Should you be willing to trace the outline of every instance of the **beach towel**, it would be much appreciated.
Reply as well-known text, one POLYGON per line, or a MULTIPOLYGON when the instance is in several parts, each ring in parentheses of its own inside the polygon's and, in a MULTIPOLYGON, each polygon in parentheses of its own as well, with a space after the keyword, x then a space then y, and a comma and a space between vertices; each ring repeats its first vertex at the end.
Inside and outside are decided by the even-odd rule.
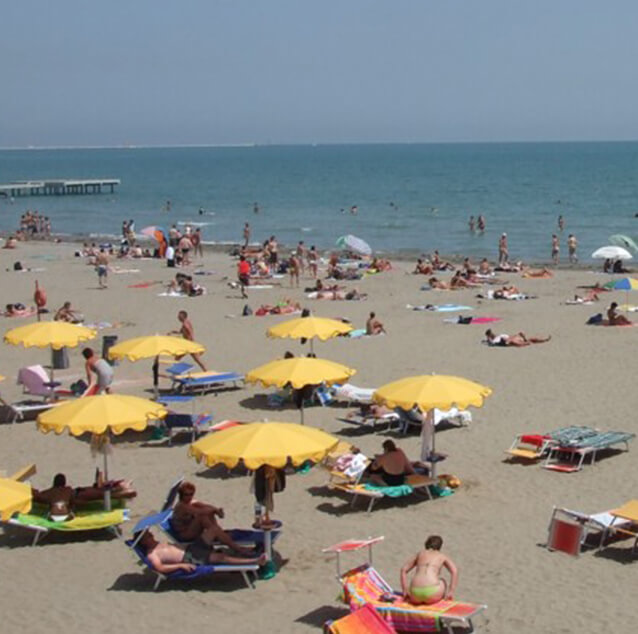
POLYGON ((366 330, 364 329, 357 329, 350 331, 347 335, 348 337, 353 338, 359 338, 365 336, 366 336, 366 330))
POLYGON ((414 491, 413 487, 407 484, 395 486, 382 486, 369 483, 361 485, 365 490, 378 492, 387 497, 397 498, 411 495, 414 491))
POLYGON ((468 310, 472 310, 472 307, 468 306, 452 304, 434 305, 430 304, 422 305, 413 305, 407 304, 405 308, 417 311, 447 312, 461 311, 468 310))
POLYGON ((115 267, 110 270, 114 274, 124 274, 139 273, 141 269, 125 269, 117 267, 115 267))
POLYGON ((461 324, 483 324, 497 322, 502 320, 502 318, 494 317, 459 317, 455 319, 448 319, 442 320, 446 323, 461 324))
POLYGON ((136 284, 128 285, 128 288, 134 288, 139 289, 144 288, 148 288, 155 285, 162 284, 162 282, 160 281, 147 281, 145 282, 138 283, 136 284))
POLYGON ((254 290, 271 289, 275 287, 273 285, 269 285, 265 284, 267 285, 251 285, 243 287, 247 290, 254 290))
POLYGON ((96 530, 117 525, 127 520, 129 515, 128 509, 119 509, 110 511, 100 511, 80 510, 76 512, 76 516, 71 520, 56 522, 49 519, 46 516, 32 513, 26 514, 17 514, 14 519, 18 522, 25 525, 37 526, 51 530, 70 532, 75 531, 96 530))

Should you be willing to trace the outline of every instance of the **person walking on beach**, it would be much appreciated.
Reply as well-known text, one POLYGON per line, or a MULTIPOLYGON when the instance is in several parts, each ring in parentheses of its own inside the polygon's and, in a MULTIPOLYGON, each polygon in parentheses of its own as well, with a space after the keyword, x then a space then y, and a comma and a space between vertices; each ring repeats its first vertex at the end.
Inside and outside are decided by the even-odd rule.
POLYGON ((244 248, 247 248, 248 246, 251 235, 251 230, 250 226, 248 222, 245 222, 243 230, 244 248))
MULTIPOLYGON (((185 340, 194 341, 194 329, 192 323, 188 317, 188 313, 184 310, 178 312, 177 317, 181 325, 180 329, 171 331, 167 334, 172 335, 176 334, 181 335, 185 340)), ((207 369, 201 360, 199 353, 192 353, 191 355, 194 360, 200 367, 202 371, 207 372, 207 369)), ((175 358, 178 360, 181 359, 183 355, 175 358)))
POLYGON ((559 261, 560 244, 557 235, 553 233, 551 244, 551 254, 552 260, 555 265, 558 265, 559 261))
POLYGON ((577 245, 578 243, 576 238, 573 234, 569 234, 567 241, 569 262, 572 264, 578 263, 578 258, 576 254, 577 245))
POLYGON ((191 242, 193 249, 194 256, 198 256, 203 258, 203 251, 202 242, 201 229, 197 228, 190 237, 191 242))
POLYGON ((317 274, 318 268, 317 263, 318 255, 316 250, 315 245, 312 245, 309 250, 307 254, 307 259, 309 272, 313 279, 317 279, 317 274))
POLYGON ((305 263, 307 259, 307 250, 303 240, 298 243, 296 251, 298 258, 300 274, 304 276, 305 270, 305 263))
POLYGON ((250 277, 251 267, 245 256, 241 254, 239 261, 237 270, 239 283, 242 294, 242 298, 247 298, 248 296, 246 293, 245 288, 250 285, 250 277))
POLYGON ((507 234, 503 232, 499 240, 498 251, 498 260, 499 266, 507 265, 509 257, 508 247, 507 234))
POLYGON ((288 263, 288 267, 290 276, 290 282, 291 288, 294 286, 299 288, 300 262, 299 257, 296 251, 293 251, 290 256, 288 263))
POLYGON ((428 537, 424 544, 425 548, 409 559, 401 569, 401 581, 403 596, 414 604, 433 604, 445 599, 452 600, 458 581, 458 568, 450 558, 440 552, 443 542, 441 536, 433 535, 428 537), (444 567, 450 574, 449 584, 440 576, 444 567), (410 583, 408 583, 408 573, 415 568, 415 573, 410 583))
POLYGON ((99 289, 106 289, 107 287, 108 276, 109 260, 108 254, 107 254, 105 249, 102 247, 96 257, 96 270, 98 277, 99 289))

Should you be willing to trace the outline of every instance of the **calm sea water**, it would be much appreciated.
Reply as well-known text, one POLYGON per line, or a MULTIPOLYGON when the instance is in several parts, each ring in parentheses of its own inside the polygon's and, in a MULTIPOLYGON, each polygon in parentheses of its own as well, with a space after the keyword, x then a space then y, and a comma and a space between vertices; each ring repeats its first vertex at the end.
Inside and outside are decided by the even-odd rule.
POLYGON ((499 233, 508 232, 511 256, 532 260, 549 260, 551 234, 557 230, 557 215, 564 215, 566 226, 561 238, 562 256, 566 256, 565 237, 573 231, 579 241, 579 253, 584 261, 614 233, 638 236, 638 143, 528 143, 518 144, 367 145, 35 150, 0 151, 0 181, 52 178, 121 178, 116 194, 0 199, 0 230, 16 228, 21 213, 30 208, 51 216, 54 232, 78 234, 118 234, 123 219, 134 218, 138 230, 147 225, 165 226, 190 220, 200 223, 206 241, 239 241, 244 221, 251 222, 253 240, 262 240, 274 233, 283 244, 295 245, 300 239, 319 248, 331 248, 337 237, 350 232, 365 239, 376 250, 389 252, 412 250, 495 257, 499 233), (470 215, 484 214, 488 226, 484 235, 470 234, 467 223, 470 215), (348 212, 353 204, 359 206, 356 217, 348 212), (261 212, 252 212, 256 201, 261 212))

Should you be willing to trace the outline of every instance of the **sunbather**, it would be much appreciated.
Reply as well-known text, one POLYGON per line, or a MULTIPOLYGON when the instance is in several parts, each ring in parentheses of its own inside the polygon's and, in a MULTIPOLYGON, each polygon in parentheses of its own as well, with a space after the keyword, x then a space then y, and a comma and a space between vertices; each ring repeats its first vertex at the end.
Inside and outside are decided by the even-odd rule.
POLYGON ((70 301, 66 301, 61 308, 59 308, 54 317, 54 321, 62 321, 75 324, 81 323, 83 320, 83 316, 75 311, 73 309, 70 301))
POLYGON ((265 553, 258 557, 241 557, 231 556, 221 552, 216 552, 212 544, 204 540, 211 535, 206 535, 184 548, 176 545, 158 542, 151 531, 147 530, 140 539, 139 533, 134 534, 134 539, 139 539, 138 544, 144 551, 149 561, 157 572, 164 574, 169 574, 180 570, 188 573, 194 571, 198 565, 213 564, 255 564, 264 565, 267 560, 265 553))
POLYGON ((439 290, 449 290, 451 286, 447 283, 439 280, 435 277, 428 278, 428 283, 431 288, 439 290))
POLYGON ((178 501, 174 507, 171 522, 173 528, 179 539, 185 541, 190 541, 201 537, 204 533, 226 545, 239 553, 245 554, 251 552, 234 542, 228 534, 218 524, 217 517, 224 519, 224 509, 194 499, 195 485, 186 481, 181 484, 178 489, 178 501))
POLYGON ((424 261, 423 259, 419 258, 413 271, 413 274, 417 274, 432 275, 433 269, 429 262, 430 261, 424 261))
POLYGON ((524 334, 526 333, 520 332, 512 336, 505 334, 495 335, 491 329, 487 329, 485 333, 487 344, 490 346, 513 347, 524 347, 533 344, 544 343, 551 340, 551 336, 543 337, 529 337, 524 334))
POLYGON ((64 521, 73 518, 74 495, 74 491, 71 487, 67 485, 65 474, 59 473, 54 476, 52 487, 43 491, 32 489, 33 501, 49 505, 49 510, 48 517, 53 521, 64 521))
POLYGON ((631 325, 634 323, 623 315, 619 314, 617 310, 618 305, 617 302, 612 302, 607 312, 607 316, 609 321, 609 326, 620 326, 631 325))
POLYGON ((376 318, 376 314, 373 312, 371 312, 367 321, 366 322, 366 335, 374 335, 385 334, 386 332, 383 324, 376 318))
POLYGON ((521 274, 522 277, 527 278, 549 278, 553 277, 553 272, 545 267, 537 270, 533 270, 529 267, 525 267, 521 274))
POLYGON ((401 577, 402 591, 405 598, 416 604, 433 604, 445 599, 452 599, 458 580, 458 569, 452 560, 440 552, 443 541, 441 537, 434 535, 428 537, 425 543, 425 548, 409 559, 401 570, 401 577), (449 584, 440 576, 443 568, 447 569, 450 575, 450 580, 449 584), (412 580, 408 584, 408 574, 412 569, 416 569, 412 580))
POLYGON ((387 440, 382 444, 384 453, 376 456, 370 468, 370 481, 381 486, 399 486, 404 484, 407 475, 414 474, 415 470, 402 449, 396 447, 395 443, 391 440, 387 440))

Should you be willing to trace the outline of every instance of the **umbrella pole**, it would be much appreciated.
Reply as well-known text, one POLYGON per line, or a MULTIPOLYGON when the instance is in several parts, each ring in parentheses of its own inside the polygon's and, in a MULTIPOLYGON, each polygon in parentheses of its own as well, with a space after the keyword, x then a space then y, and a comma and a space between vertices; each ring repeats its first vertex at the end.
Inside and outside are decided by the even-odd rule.
POLYGON ((303 401, 300 408, 301 420, 301 424, 304 425, 305 425, 304 418, 304 410, 303 401))
MULTIPOLYGON (((109 436, 107 431, 103 445, 104 457, 104 482, 108 484, 108 450, 110 441, 109 436)), ((111 497, 110 488, 107 486, 105 486, 104 493, 104 507, 106 511, 111 511, 111 497)))

